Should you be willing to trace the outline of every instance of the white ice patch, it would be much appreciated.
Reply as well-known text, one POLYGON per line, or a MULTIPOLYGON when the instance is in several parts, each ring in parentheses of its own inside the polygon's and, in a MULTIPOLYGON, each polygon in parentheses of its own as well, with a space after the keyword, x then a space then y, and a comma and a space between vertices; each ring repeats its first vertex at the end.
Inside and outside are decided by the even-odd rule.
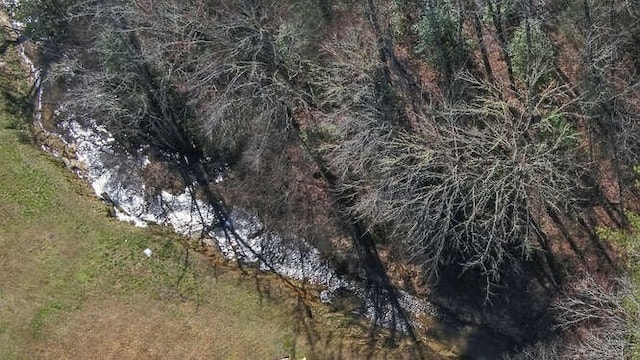
POLYGON ((115 209, 115 214, 117 219, 124 222, 128 222, 133 224, 134 226, 143 228, 148 227, 148 226, 147 222, 145 222, 135 217, 122 212, 116 208, 115 209))
POLYGON ((230 215, 232 222, 225 227, 220 227, 210 233, 216 244, 226 257, 240 260, 247 263, 257 264, 261 270, 272 271, 284 276, 302 281, 308 281, 324 286, 331 291, 335 290, 341 287, 350 287, 350 283, 339 277, 326 261, 321 258, 319 251, 301 239, 294 238, 284 240, 278 233, 265 231, 264 226, 258 218, 240 210, 233 210, 230 215), (238 242, 235 238, 235 233, 241 238, 238 242))
MULTIPOLYGON (((71 120, 64 123, 63 131, 69 138, 68 142, 75 145, 78 160, 86 164, 85 171, 79 174, 90 182, 96 194, 114 206, 117 218, 141 226, 153 223, 172 226, 177 232, 191 237, 204 236, 204 241, 210 245, 219 248, 225 257, 248 264, 253 264, 266 271, 272 271, 285 277, 321 285, 328 290, 322 294, 322 301, 330 302, 334 292, 339 289, 350 291, 362 300, 363 306, 360 313, 380 325, 393 326, 402 331, 406 329, 406 324, 399 322, 392 306, 388 304, 382 306, 371 299, 376 297, 360 283, 338 276, 329 263, 322 258, 320 252, 301 238, 284 238, 279 234, 266 230, 259 218, 242 209, 232 209, 226 224, 219 224, 214 207, 194 198, 188 186, 182 194, 172 194, 164 190, 158 194, 147 194, 141 175, 142 171, 150 162, 147 156, 124 155, 114 149, 115 140, 105 129, 90 122, 85 125, 71 120)), ((435 315, 435 309, 427 303, 402 292, 398 300, 402 308, 415 315, 422 314, 435 315)))

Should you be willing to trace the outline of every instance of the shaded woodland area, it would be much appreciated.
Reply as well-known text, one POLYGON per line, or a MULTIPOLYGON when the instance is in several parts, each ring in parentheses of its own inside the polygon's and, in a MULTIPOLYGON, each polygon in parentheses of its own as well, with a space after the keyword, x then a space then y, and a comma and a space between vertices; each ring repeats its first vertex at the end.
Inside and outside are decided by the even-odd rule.
MULTIPOLYGON (((546 2, 529 0, 285 0, 25 0, 5 6, 25 25, 24 38, 37 42, 51 101, 62 115, 94 120, 112 132, 123 152, 147 152, 159 169, 182 176, 176 182, 200 184, 201 196, 213 204, 232 204, 254 210, 272 228, 287 236, 301 236, 321 250, 344 274, 365 279, 386 294, 397 288, 425 297, 459 320, 474 323, 509 339, 513 359, 620 359, 638 355, 639 314, 637 285, 626 261, 635 257, 602 229, 630 229, 629 211, 640 210, 636 185, 640 151, 639 90, 640 70, 640 5, 636 1, 554 0, 546 2), (222 173, 226 180, 220 184, 209 181, 222 173)), ((158 188, 169 187, 166 174, 155 174, 158 188)), ((220 205, 220 222, 225 220, 224 205, 220 205)))

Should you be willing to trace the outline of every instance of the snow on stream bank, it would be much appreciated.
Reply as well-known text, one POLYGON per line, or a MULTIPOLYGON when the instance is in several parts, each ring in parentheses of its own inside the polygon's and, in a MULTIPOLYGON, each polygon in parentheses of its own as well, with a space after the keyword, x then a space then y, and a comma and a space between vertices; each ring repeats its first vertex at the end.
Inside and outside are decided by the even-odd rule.
MULTIPOLYGON (((243 209, 231 209, 227 223, 214 226, 219 222, 214 207, 196 199, 192 194, 195 186, 187 186, 181 194, 175 194, 167 191, 149 192, 141 175, 150 162, 146 156, 125 154, 117 150, 116 141, 106 129, 90 121, 71 119, 61 122, 55 133, 48 132, 42 124, 42 93, 40 72, 21 48, 21 55, 30 68, 33 79, 38 89, 34 121, 37 131, 45 132, 65 143, 68 148, 73 150, 79 166, 73 166, 78 174, 89 182, 97 196, 113 205, 117 219, 143 227, 150 223, 171 226, 179 233, 191 237, 202 237, 205 244, 219 249, 226 258, 244 263, 257 265, 261 270, 272 271, 282 276, 319 285, 325 288, 320 297, 323 302, 333 302, 339 294, 350 293, 358 297, 363 305, 356 312, 366 317, 377 324, 403 331, 407 330, 407 324, 401 320, 388 298, 391 294, 369 289, 359 282, 339 276, 327 261, 322 258, 320 252, 302 239, 284 239, 279 234, 266 230, 260 219, 243 209), (240 237, 240 241, 230 235, 229 230, 240 237)), ((401 307, 414 318, 420 315, 436 316, 437 312, 433 306, 401 291, 397 299, 401 307)), ((42 145, 44 149, 60 157, 66 156, 42 145)))
MULTIPOLYGON (((220 249, 227 258, 249 264, 257 264, 261 270, 269 270, 286 277, 323 286, 326 290, 321 293, 321 300, 331 302, 337 290, 346 290, 356 295, 363 303, 360 313, 380 325, 393 326, 400 330, 406 330, 406 324, 399 322, 391 305, 376 305, 363 285, 339 277, 329 263, 322 259, 319 251, 301 239, 284 239, 278 234, 265 230, 263 224, 257 217, 242 209, 234 209, 230 211, 228 224, 211 228, 217 221, 213 207, 193 198, 189 186, 178 196, 165 191, 158 194, 149 194, 140 174, 149 163, 147 156, 124 155, 114 150, 115 140, 104 128, 94 124, 82 125, 74 120, 63 122, 61 131, 75 149, 76 156, 84 165, 80 174, 90 182, 96 194, 114 205, 117 217, 121 220, 131 222, 137 226, 145 226, 149 223, 172 226, 178 233, 193 237, 205 235, 204 243, 220 249), (233 236, 228 236, 231 228, 243 241, 235 241, 233 236)), ((411 315, 436 315, 435 309, 429 304, 401 291, 399 303, 411 315)))
MULTIPOLYGON (((149 194, 140 174, 149 163, 147 156, 124 155, 114 150, 115 140, 104 128, 94 124, 82 125, 76 121, 71 120, 63 123, 61 131, 75 149, 76 156, 84 165, 80 174, 90 182, 96 194, 114 205, 117 217, 121 220, 132 222, 137 226, 145 226, 149 223, 172 226, 177 232, 189 236, 201 236, 205 230, 204 242, 219 249, 229 259, 257 265, 263 270, 271 270, 283 276, 320 285, 326 288, 321 297, 323 301, 330 302, 337 289, 351 291, 364 303, 360 313, 384 326, 393 326, 405 331, 406 324, 397 323, 390 305, 376 306, 363 286, 338 276, 328 263, 321 258, 319 251, 301 239, 284 239, 278 234, 265 230, 260 219, 246 211, 234 208, 230 213, 229 223, 224 226, 210 227, 218 221, 213 207, 193 198, 189 186, 178 196, 165 191, 158 194, 149 194), (238 242, 228 233, 232 228, 243 241, 238 242)), ((413 315, 424 314, 434 315, 434 308, 405 293, 401 293, 400 304, 413 315)))

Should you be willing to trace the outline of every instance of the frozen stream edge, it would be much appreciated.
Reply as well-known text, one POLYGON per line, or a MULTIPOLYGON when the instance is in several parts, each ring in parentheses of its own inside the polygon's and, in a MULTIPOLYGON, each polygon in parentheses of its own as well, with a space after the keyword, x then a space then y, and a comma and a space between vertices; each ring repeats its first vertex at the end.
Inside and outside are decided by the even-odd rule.
MULTIPOLYGON (((257 264, 261 270, 271 270, 282 276, 319 285, 326 289, 320 293, 320 300, 331 304, 337 290, 346 290, 356 295, 363 303, 358 313, 378 325, 404 332, 408 331, 408 324, 400 321, 389 301, 384 301, 390 294, 382 294, 383 305, 373 301, 376 296, 379 300, 381 294, 372 294, 362 284, 340 277, 320 255, 319 251, 302 239, 284 240, 279 234, 265 230, 261 220, 246 210, 234 208, 229 213, 230 222, 203 234, 203 229, 208 229, 217 221, 213 207, 198 200, 194 200, 188 187, 178 196, 163 190, 158 194, 149 194, 141 176, 142 172, 150 162, 146 156, 123 155, 115 150, 115 140, 107 130, 91 121, 81 122, 71 118, 60 123, 58 131, 54 133, 48 132, 42 124, 42 93, 40 72, 25 53, 24 48, 20 45, 20 54, 23 60, 30 68, 34 84, 38 88, 34 122, 39 131, 43 131, 62 140, 70 149, 74 149, 78 160, 82 165, 74 171, 89 182, 97 196, 113 205, 118 219, 132 223, 136 226, 145 227, 150 223, 172 226, 176 232, 191 237, 200 237, 204 234, 203 242, 207 245, 219 249, 227 259, 249 264, 257 264), (241 238, 243 242, 238 242, 226 234, 225 229, 233 229, 241 238)), ((421 328, 420 323, 416 319, 420 316, 440 316, 434 306, 403 291, 398 291, 398 302, 411 319, 413 328, 421 328)), ((43 149, 58 157, 63 156, 43 145, 43 149)))
MULTIPOLYGON (((116 209, 116 218, 143 227, 150 223, 172 226, 176 232, 191 237, 197 237, 217 221, 213 207, 199 200, 194 200, 188 187, 181 194, 175 195, 165 191, 158 194, 148 194, 140 174, 149 163, 147 156, 135 156, 118 154, 113 148, 116 140, 103 128, 94 124, 82 125, 73 119, 62 123, 61 131, 67 138, 67 143, 75 149, 78 160, 84 164, 84 170, 77 173, 88 180, 97 196, 112 203, 116 209)), ((376 306, 362 285, 339 276, 320 255, 319 251, 302 239, 283 239, 279 234, 265 230, 261 220, 245 210, 235 208, 230 211, 230 222, 205 233, 204 244, 220 249, 226 258, 248 264, 257 264, 261 270, 271 270, 282 276, 319 285, 325 288, 320 297, 323 302, 331 302, 337 289, 346 289, 359 297, 363 304, 360 314, 382 326, 393 327, 400 331, 407 331, 407 325, 399 322, 390 305, 376 306), (242 238, 242 242, 237 242, 224 231, 231 228, 242 238)), ((399 304, 413 317, 420 315, 437 316, 434 307, 401 290, 399 304)))

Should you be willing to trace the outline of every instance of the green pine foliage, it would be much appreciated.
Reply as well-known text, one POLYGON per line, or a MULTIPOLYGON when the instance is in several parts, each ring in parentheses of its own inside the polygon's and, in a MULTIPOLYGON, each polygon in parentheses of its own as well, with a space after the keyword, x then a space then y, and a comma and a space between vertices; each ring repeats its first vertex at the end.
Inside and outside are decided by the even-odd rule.
MULTIPOLYGON (((512 39, 508 46, 513 68, 514 75, 521 81, 525 82, 529 82, 533 73, 547 72, 552 69, 555 56, 553 44, 545 33, 540 21, 532 19, 524 19, 515 31, 512 39)), ((542 83, 547 82, 550 78, 548 73, 540 79, 542 83)))

